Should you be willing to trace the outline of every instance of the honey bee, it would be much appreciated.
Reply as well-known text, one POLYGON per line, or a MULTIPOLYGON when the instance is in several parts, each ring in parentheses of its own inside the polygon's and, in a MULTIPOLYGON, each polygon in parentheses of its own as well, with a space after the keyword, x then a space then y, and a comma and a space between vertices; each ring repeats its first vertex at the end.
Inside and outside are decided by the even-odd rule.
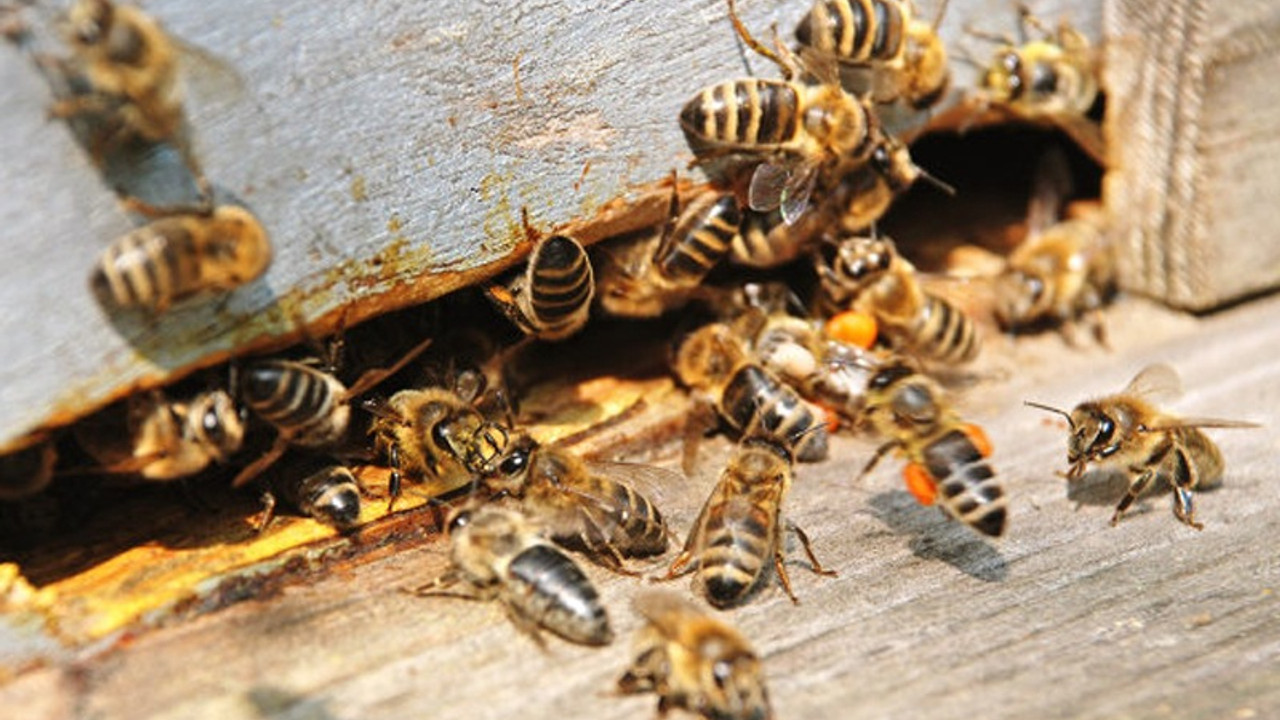
POLYGON ((563 340, 579 331, 586 324, 595 290, 593 271, 585 250, 577 240, 563 235, 554 235, 539 242, 530 256, 526 270, 506 286, 496 285, 489 288, 488 298, 526 334, 547 341, 563 340))
POLYGON ((856 310, 875 317, 885 339, 894 349, 915 354, 930 360, 952 363, 967 362, 976 356, 981 346, 975 323, 957 307, 922 288, 913 265, 897 253, 894 243, 888 238, 849 236, 837 242, 834 263, 830 264, 821 254, 815 254, 815 265, 821 288, 819 306, 823 314, 832 315, 843 310, 856 310))
POLYGON ((700 195, 681 214, 678 207, 678 197, 673 188, 672 200, 667 222, 660 234, 642 236, 610 247, 605 254, 606 261, 597 283, 597 292, 604 310, 613 315, 632 317, 655 317, 685 304, 697 295, 703 279, 722 260, 737 241, 741 214, 734 195, 707 193, 700 195))
POLYGON ((649 591, 637 596, 635 607, 647 622, 636 634, 636 658, 618 682, 619 691, 626 694, 653 692, 659 696, 659 714, 664 715, 671 708, 682 708, 714 720, 766 720, 773 717, 760 660, 748 642, 735 629, 702 611, 691 603, 671 593, 649 591))
MULTIPOLYGON (((785 446, 770 438, 751 436, 744 439, 730 459, 696 520, 683 549, 673 562, 663 580, 674 579, 692 570, 689 565, 696 563, 699 583, 711 604, 721 609, 740 605, 765 578, 770 558, 781 583, 793 603, 798 603, 784 565, 782 504, 792 484, 792 454, 785 446)), ((787 522, 786 528, 794 532, 800 540, 814 572, 821 575, 834 576, 835 572, 823 568, 814 555, 808 536, 797 526, 787 522)))
POLYGON ((480 477, 496 474, 510 444, 510 431, 502 424, 487 418, 476 406, 478 390, 467 395, 442 387, 401 390, 384 402, 366 402, 365 407, 375 416, 369 431, 374 437, 375 450, 388 458, 391 469, 388 512, 400 494, 403 473, 417 481, 428 483, 428 493, 433 497, 449 493, 477 482, 480 477))
POLYGON ((933 106, 942 98, 950 84, 950 73, 945 46, 936 32, 948 2, 943 0, 933 23, 925 22, 914 16, 913 4, 907 0, 817 0, 795 30, 796 39, 805 50, 834 60, 842 65, 867 67, 872 70, 871 94, 878 103, 889 103, 901 98, 914 109, 922 110, 933 106))
POLYGON ((874 429, 889 440, 879 448, 863 470, 863 475, 869 473, 886 453, 894 449, 909 460, 902 474, 909 490, 923 506, 938 503, 945 514, 988 536, 1000 536, 1006 527, 1007 499, 987 459, 991 452, 991 445, 981 427, 962 421, 947 405, 942 388, 930 378, 901 363, 890 363, 878 371, 867 385, 866 419, 874 429))
POLYGON ((826 428, 818 414, 793 390, 778 379, 755 360, 736 329, 725 323, 711 323, 693 332, 679 345, 672 367, 681 382, 704 396, 704 404, 714 408, 724 422, 741 435, 766 435, 773 438, 801 461, 812 462, 825 458, 829 449, 826 428))
MULTIPOLYGON (((819 322, 789 314, 770 300, 752 300, 754 304, 733 321, 763 367, 800 392, 803 397, 851 422, 861 418, 866 385, 878 361, 861 348, 827 337, 819 322)), ((756 288, 748 284, 748 292, 756 288)))
POLYGON ((192 476, 204 470, 213 462, 224 463, 242 447, 245 431, 245 419, 229 393, 223 390, 214 390, 201 393, 186 401, 170 401, 159 390, 129 397, 122 408, 111 408, 100 415, 78 424, 73 431, 80 445, 107 473, 136 475, 148 481, 168 481, 192 476))
POLYGON ((387 378, 395 374, 427 348, 433 340, 427 339, 412 348, 389 368, 375 368, 368 370, 349 388, 331 372, 306 362, 275 359, 258 361, 248 367, 240 384, 240 395, 246 406, 258 416, 276 429, 278 436, 271 449, 240 472, 232 482, 233 487, 241 487, 276 461, 289 446, 311 449, 322 449, 336 445, 346 437, 351 418, 351 400, 368 391, 387 378))
POLYGON ((1114 292, 1116 284, 1116 261, 1103 228, 1104 214, 1097 202, 1076 202, 1069 207, 1073 217, 1059 221, 1057 209, 1069 187, 1069 173, 1064 155, 1058 151, 1045 154, 1035 179, 1028 216, 1028 238, 1009 255, 1006 265, 993 281, 995 318, 1005 330, 1015 331, 1045 323, 1056 323, 1070 342, 1068 329, 1078 318, 1091 317, 1095 338, 1105 344, 1105 330, 1101 318, 1101 308, 1114 292))
POLYGON ((670 533, 660 511, 636 486, 679 486, 685 479, 676 473, 649 465, 614 463, 589 463, 567 449, 537 444, 525 435, 512 442, 496 473, 486 477, 485 484, 490 490, 520 499, 525 514, 549 529, 553 540, 584 549, 612 570, 625 573, 624 558, 653 556, 665 552, 670 533))
POLYGON ((180 47, 155 20, 137 7, 104 0, 75 0, 65 19, 66 36, 72 52, 69 71, 90 85, 90 92, 65 98, 54 105, 52 112, 55 116, 66 117, 89 114, 106 119, 110 122, 94 143, 94 158, 100 162, 107 147, 136 139, 151 143, 170 142, 178 150, 206 201, 211 197, 210 187, 191 148, 179 77, 180 47))
POLYGON ((540 627, 572 642, 594 646, 608 645, 614 636, 596 590, 584 573, 570 558, 544 539, 528 519, 516 512, 492 506, 485 506, 475 510, 463 509, 448 520, 452 566, 442 577, 415 590, 421 596, 450 596, 484 600, 496 599, 504 604, 512 621, 541 644, 540 627), (461 582, 462 590, 447 590, 461 582))
POLYGON ((858 98, 842 90, 834 67, 805 67, 779 43, 780 56, 761 45, 746 29, 737 16, 734 1, 729 1, 729 13, 737 33, 749 47, 782 67, 783 81, 748 78, 729 81, 704 88, 684 106, 678 119, 690 147, 700 165, 726 158, 757 162, 748 190, 749 209, 766 212, 778 209, 788 225, 800 219, 820 178, 838 178, 866 161, 884 137, 871 101, 858 98), (804 74, 819 76, 820 83, 811 85, 792 80, 804 74))
POLYGON ((1181 382, 1175 370, 1166 364, 1153 364, 1140 371, 1124 389, 1118 393, 1080 403, 1069 413, 1054 407, 1027 401, 1027 405, 1063 416, 1069 424, 1067 480, 1074 481, 1083 476, 1089 464, 1124 468, 1129 478, 1128 490, 1115 509, 1110 523, 1114 526, 1137 498, 1156 480, 1167 483, 1173 490, 1173 511, 1178 520, 1199 531, 1204 527, 1195 518, 1193 491, 1214 487, 1221 483, 1225 466, 1220 450, 1201 429, 1208 428, 1256 428, 1256 423, 1205 418, 1182 418, 1166 414, 1155 407, 1154 401, 1175 397, 1181 393, 1181 382))
POLYGON ((263 508, 257 526, 259 533, 267 527, 273 517, 278 498, 305 515, 341 531, 350 530, 358 524, 361 506, 361 492, 359 483, 349 468, 320 457, 310 457, 278 468, 262 495, 263 508))
POLYGON ((13 449, 0 456, 0 501, 15 500, 36 494, 48 487, 53 478, 53 473, 58 457, 54 442, 38 435, 24 440, 23 446, 13 449))
POLYGON ((1095 159, 1105 165, 1107 160, 1105 144, 1099 125, 1088 118, 1088 114, 1098 100, 1099 93, 1097 54, 1086 37, 1063 19, 1055 32, 1044 27, 1025 6, 1019 6, 1021 44, 1009 37, 984 33, 969 27, 970 34, 997 42, 999 46, 991 62, 982 73, 975 102, 981 110, 993 105, 1029 122, 1049 124, 1064 131, 1095 159), (1041 38, 1029 41, 1028 27, 1037 30, 1041 38))
POLYGON ((175 302, 200 293, 229 292, 261 276, 272 260, 272 249, 266 230, 248 210, 235 205, 220 205, 208 213, 181 213, 159 218, 119 238, 104 250, 90 277, 90 288, 104 305, 122 308, 139 308, 155 314, 163 313, 175 302))

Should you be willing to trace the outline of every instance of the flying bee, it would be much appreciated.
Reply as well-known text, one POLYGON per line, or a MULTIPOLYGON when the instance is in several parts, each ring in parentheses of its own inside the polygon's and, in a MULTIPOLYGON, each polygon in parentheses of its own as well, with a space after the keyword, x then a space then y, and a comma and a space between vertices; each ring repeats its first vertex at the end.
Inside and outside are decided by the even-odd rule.
POLYGON ((388 511, 401 492, 402 474, 428 485, 427 492, 433 497, 449 493, 477 482, 480 477, 496 474, 510 444, 510 431, 505 425, 489 419, 476 407, 484 388, 479 385, 452 388, 432 387, 399 391, 386 401, 368 401, 364 406, 375 416, 369 431, 374 437, 375 450, 388 458, 391 469, 388 511))
POLYGON ((1114 526, 1134 501, 1156 480, 1168 483, 1174 493, 1173 513, 1180 521, 1197 530, 1204 528, 1195 518, 1193 491, 1214 487, 1221 483, 1225 466, 1220 450, 1201 429, 1208 428, 1256 428, 1256 423, 1205 418, 1181 418, 1163 413, 1153 404, 1159 399, 1170 399, 1181 394, 1181 382, 1175 370, 1164 363, 1144 367, 1120 393, 1080 403, 1069 413, 1050 406, 1032 402, 1025 404, 1063 416, 1069 424, 1067 480, 1073 481, 1082 477, 1089 464, 1124 468, 1129 478, 1128 490, 1115 509, 1110 523, 1114 526))
POLYGON ((894 449, 909 460, 903 473, 909 491, 924 505, 938 504, 945 514, 988 536, 1001 536, 1006 523, 1007 499, 987 459, 991 452, 991 445, 981 427, 961 420, 947 404, 942 388, 930 378, 901 363, 891 363, 879 370, 867 385, 866 419, 874 429, 889 440, 877 450, 862 472, 868 474, 886 453, 894 449))
POLYGON ((547 528, 554 540, 584 549, 612 570, 625 573, 624 558, 653 556, 665 552, 670 532, 659 510, 636 486, 680 486, 686 481, 679 474, 649 465, 614 463, 588 463, 574 453, 560 447, 539 445, 525 435, 512 442, 495 473, 487 476, 484 482, 490 490, 518 498, 526 515, 547 528))
POLYGON ((193 476, 212 464, 225 462, 242 447, 245 431, 245 419, 229 393, 221 389, 199 393, 188 401, 171 401, 156 391, 131 396, 121 408, 112 408, 75 426, 73 433, 86 452, 101 464, 102 470, 108 473, 136 475, 148 481, 167 481, 193 476))
POLYGON ((346 438, 351 418, 351 400, 370 390, 387 378, 397 373, 430 345, 432 340, 426 339, 408 351, 392 367, 368 369, 349 388, 331 372, 317 367, 312 363, 278 359, 257 361, 247 368, 239 388, 242 401, 256 415, 276 429, 278 435, 271 449, 240 472, 232 482, 233 487, 243 486, 276 461, 289 446, 316 450, 334 446, 346 438))
POLYGON ((901 98, 914 109, 921 110, 932 107, 942 98, 950 84, 950 73, 945 46, 936 31, 948 3, 943 0, 932 24, 916 18, 910 0, 818 0, 796 28, 795 35, 803 50, 836 61, 842 65, 869 69, 871 73, 870 93, 877 103, 889 103, 901 98))
POLYGON ((1104 230, 1104 211, 1097 202, 1076 202, 1069 207, 1074 217, 1058 220, 1058 208, 1069 187, 1069 173, 1064 155, 1057 151, 1045 155, 1035 178, 1028 216, 1028 238, 1010 253, 1005 267, 993 281, 995 318, 1004 329, 1014 331, 1046 323, 1057 324, 1069 341, 1068 327, 1076 320, 1086 316, 1092 318, 1093 332, 1099 342, 1105 342, 1105 331, 1101 319, 1101 309, 1116 287, 1116 260, 1104 230))
POLYGON ((1087 38, 1063 19, 1055 32, 1044 27, 1025 6, 1019 6, 1019 29, 1021 41, 968 28, 968 33, 1000 44, 991 61, 982 72, 975 100, 979 111, 994 106, 1028 122, 1049 124, 1064 131, 1091 156, 1103 165, 1107 164, 1106 146, 1099 125, 1087 117, 1099 97, 1098 57, 1087 38), (1029 39, 1028 27, 1037 30, 1041 37, 1034 40, 1029 39))
POLYGON ((263 508, 256 528, 261 532, 269 525, 274 515, 277 497, 303 514, 340 531, 350 530, 358 524, 361 506, 361 491, 359 483, 349 468, 320 457, 308 457, 296 462, 289 462, 277 467, 273 477, 267 484, 262 496, 263 508))
POLYGON ((577 240, 563 235, 555 235, 539 241, 529 258, 526 270, 506 286, 496 285, 489 288, 488 297, 502 312, 526 334, 547 341, 563 340, 579 331, 587 321, 595 287, 593 271, 585 250, 577 240))
MULTIPOLYGON (((679 345, 673 363, 674 372, 682 383, 703 396, 703 406, 713 408, 724 422, 742 436, 756 434, 770 436, 801 461, 812 462, 825 458, 828 451, 828 436, 820 415, 793 390, 778 379, 755 360, 737 330, 726 323, 711 323, 693 332, 679 345)), ((692 459, 686 454, 686 469, 692 459)))
POLYGON ((25 439, 16 449, 12 449, 0 456, 0 501, 15 500, 34 495, 45 489, 51 482, 58 455, 53 441, 37 435, 25 439))
POLYGON ((157 314, 165 312, 171 304, 197 294, 231 291, 261 276, 272 260, 272 249, 266 230, 249 211, 236 205, 223 204, 206 213, 180 213, 158 218, 119 238, 103 251, 90 277, 90 288, 104 305, 122 308, 138 308, 157 314))
MULTIPOLYGON (((699 583, 711 604, 722 609, 742 604, 766 576, 770 559, 789 598, 797 603, 784 563, 782 504, 792 484, 792 454, 785 446, 770 438, 752 436, 743 440, 729 461, 695 522, 684 547, 662 579, 673 579, 691 571, 690 565, 696 563, 699 583)), ((787 523, 785 528, 794 532, 800 540, 814 572, 833 577, 835 572, 823 568, 814 555, 808 536, 797 526, 787 523)))
POLYGON ((636 598, 635 608, 648 621, 637 633, 635 640, 636 657, 618 683, 619 691, 626 694, 653 692, 659 696, 659 714, 664 715, 671 708, 683 708, 713 720, 768 720, 772 715, 760 659, 745 638, 732 627, 702 611, 691 603, 673 594, 649 590, 636 598))
POLYGON ((484 600, 496 599, 503 603, 509 616, 517 627, 541 643, 540 627, 572 642, 594 646, 608 645, 614 637, 596 590, 584 573, 570 558, 544 539, 528 519, 516 512, 487 505, 476 510, 462 509, 448 521, 452 566, 442 577, 415 590, 421 596, 450 596, 484 600), (460 591, 447 590, 459 583, 464 586, 460 591))
POLYGON ((179 151, 205 201, 211 198, 211 189, 191 146, 179 75, 183 47, 137 6, 113 3, 109 0, 76 0, 67 13, 64 25, 72 55, 67 64, 67 73, 89 85, 88 92, 75 93, 55 103, 51 113, 60 117, 89 115, 106 122, 92 142, 94 159, 101 163, 108 148, 136 140, 152 143, 169 142, 179 151))
POLYGON ((819 306, 824 314, 831 315, 847 310, 863 312, 875 318, 884 338, 894 349, 915 354, 930 360, 953 363, 967 362, 976 356, 981 345, 975 323, 957 307, 923 288, 913 265, 897 253, 894 243, 888 238, 849 236, 837 242, 834 262, 830 263, 820 254, 815 254, 815 266, 820 282, 819 306))
POLYGON ((613 315, 629 317, 655 317, 685 304, 698 294, 703 279, 722 260, 737 241, 741 215, 736 199, 732 194, 702 193, 681 213, 674 184, 668 219, 661 233, 628 239, 607 249, 597 284, 597 293, 604 310, 613 315))

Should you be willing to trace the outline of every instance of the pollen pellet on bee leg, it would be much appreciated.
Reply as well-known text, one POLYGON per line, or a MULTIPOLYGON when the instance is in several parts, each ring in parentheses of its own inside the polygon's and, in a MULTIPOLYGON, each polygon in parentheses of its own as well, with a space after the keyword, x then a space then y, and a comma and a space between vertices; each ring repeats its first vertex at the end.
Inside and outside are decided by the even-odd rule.
POLYGON ((934 504, 937 492, 936 483, 923 466, 915 463, 909 463, 904 467, 903 476, 908 490, 921 505, 928 506, 934 504))
POLYGON ((847 311, 838 314, 829 319, 826 324, 825 330, 828 337, 864 349, 869 349, 875 342, 878 332, 877 320, 870 314, 854 311, 847 311))

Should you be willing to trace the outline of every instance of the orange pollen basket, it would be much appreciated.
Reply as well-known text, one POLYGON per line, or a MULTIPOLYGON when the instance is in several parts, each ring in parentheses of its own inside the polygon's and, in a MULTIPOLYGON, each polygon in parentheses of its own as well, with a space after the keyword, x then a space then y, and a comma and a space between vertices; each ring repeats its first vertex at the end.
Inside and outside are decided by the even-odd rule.
POLYGON ((967 437, 971 440, 982 457, 988 457, 992 454, 993 448, 992 444, 984 431, 980 426, 973 424, 964 424, 962 428, 967 437))
POLYGON ((936 483, 925 467, 916 463, 909 463, 904 467, 903 476, 908 490, 917 500, 922 505, 928 506, 934 504, 937 493, 936 483))
POLYGON ((853 311, 845 311, 835 315, 828 320, 825 327, 826 335, 832 339, 865 349, 869 349, 875 341, 878 333, 878 327, 875 317, 865 313, 853 311))

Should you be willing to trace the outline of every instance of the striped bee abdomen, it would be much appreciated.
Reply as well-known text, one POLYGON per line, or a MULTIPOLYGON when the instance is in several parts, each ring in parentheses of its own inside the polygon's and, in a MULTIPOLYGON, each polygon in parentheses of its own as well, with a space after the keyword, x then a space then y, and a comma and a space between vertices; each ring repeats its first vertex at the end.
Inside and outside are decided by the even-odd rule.
POLYGON ((508 567, 509 579, 509 603, 526 617, 569 640, 590 645, 606 645, 612 640, 613 634, 597 591, 577 565, 555 547, 538 543, 522 551, 512 559, 508 567))
POLYGON ((746 150, 769 150, 767 146, 780 145, 793 141, 799 130, 800 98, 796 87, 786 82, 747 78, 708 86, 686 104, 680 114, 680 122, 690 146, 697 155, 715 147, 736 146, 746 150))
POLYGON ((732 244, 737 241, 741 219, 741 213, 735 197, 731 194, 724 194, 704 208, 698 208, 689 222, 682 222, 675 229, 675 240, 659 248, 654 264, 661 275, 672 283, 691 286, 697 284, 727 255, 732 244))
POLYGON ((755 364, 743 364, 725 384, 719 405, 722 417, 742 434, 759 434, 778 441, 800 461, 811 462, 824 459, 828 452, 828 436, 823 422, 800 397, 794 390, 780 382, 763 368, 755 364))
POLYGON ((849 63, 864 63, 870 61, 884 61, 896 59, 902 53, 903 37, 907 22, 901 2, 896 0, 819 0, 797 27, 795 33, 800 44, 849 63))
POLYGON ((566 236, 558 235, 547 239, 540 245, 531 258, 528 273, 528 291, 527 313, 537 335, 549 339, 563 337, 577 330, 585 321, 594 293, 594 282, 592 269, 585 251, 577 241, 566 236))
POLYGON ((200 289, 200 257, 193 245, 193 236, 179 224, 160 220, 124 235, 105 249, 91 274, 90 284, 93 292, 102 303, 127 308, 142 308, 156 311, 165 310, 172 302, 200 289))
POLYGON ((287 361, 266 361, 250 366, 242 385, 243 400, 255 413, 274 426, 294 444, 309 447, 319 447, 335 442, 345 433, 349 416, 349 406, 339 400, 345 389, 336 379, 318 370, 299 363, 287 361))
POLYGON ((1007 500, 993 470, 969 436, 960 429, 953 429, 927 445, 922 452, 924 465, 937 484, 939 503, 947 514, 989 536, 1000 536, 1004 529, 1007 512, 1007 500))
POLYGON ((709 602, 720 609, 739 604, 763 577, 765 565, 774 555, 775 531, 775 519, 762 508, 749 506, 744 502, 731 504, 723 513, 712 512, 706 529, 706 546, 700 558, 700 579, 704 586, 709 602))
POLYGON ((924 303, 913 330, 916 348, 927 357, 941 361, 962 362, 973 360, 980 348, 976 325, 967 315, 948 302, 925 292, 924 303))

